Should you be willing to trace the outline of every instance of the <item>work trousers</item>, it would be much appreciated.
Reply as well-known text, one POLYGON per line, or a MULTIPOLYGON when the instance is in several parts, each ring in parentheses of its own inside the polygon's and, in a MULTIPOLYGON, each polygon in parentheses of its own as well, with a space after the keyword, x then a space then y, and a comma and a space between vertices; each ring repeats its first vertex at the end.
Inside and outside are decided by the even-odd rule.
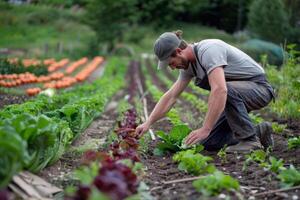
POLYGON ((227 144, 227 146, 236 144, 242 140, 246 140, 252 138, 257 134, 257 128, 252 122, 250 118, 248 113, 253 110, 257 110, 262 108, 269 104, 269 103, 274 97, 273 89, 268 82, 238 81, 230 81, 226 82, 227 86, 227 98, 225 108, 223 112, 216 123, 210 134, 205 140, 201 142, 207 150, 218 150, 227 144))

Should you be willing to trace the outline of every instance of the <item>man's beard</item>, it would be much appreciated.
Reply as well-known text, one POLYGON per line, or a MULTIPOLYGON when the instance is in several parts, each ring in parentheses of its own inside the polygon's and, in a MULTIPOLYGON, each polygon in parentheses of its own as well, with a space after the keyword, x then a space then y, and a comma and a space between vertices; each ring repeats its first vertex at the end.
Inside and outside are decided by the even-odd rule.
POLYGON ((188 60, 183 60, 182 65, 182 69, 187 70, 190 64, 190 61, 188 60))

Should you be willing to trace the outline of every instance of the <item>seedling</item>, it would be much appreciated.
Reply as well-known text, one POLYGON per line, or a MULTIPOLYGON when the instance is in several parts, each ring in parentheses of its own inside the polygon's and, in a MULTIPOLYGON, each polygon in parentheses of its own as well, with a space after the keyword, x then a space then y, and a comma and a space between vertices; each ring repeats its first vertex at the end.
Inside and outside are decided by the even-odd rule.
POLYGON ((217 195, 224 190, 230 191, 234 191, 239 190, 239 182, 235 179, 228 175, 224 175, 224 173, 218 170, 213 173, 214 174, 208 175, 193 182, 193 186, 195 187, 197 191, 201 192, 203 195, 208 196, 213 196, 217 195))
POLYGON ((272 123, 272 128, 274 132, 275 133, 280 134, 286 129, 287 125, 285 124, 279 124, 275 122, 272 123))
POLYGON ((249 115, 251 119, 253 122, 253 123, 258 124, 263 122, 264 121, 262 117, 261 117, 257 114, 249 113, 249 115))
POLYGON ((300 184, 300 171, 296 169, 293 165, 292 166, 291 164, 289 169, 282 170, 277 177, 281 182, 283 187, 290 187, 295 186, 300 184))
POLYGON ((181 151, 179 152, 173 156, 173 161, 174 161, 179 163, 178 168, 181 170, 194 175, 199 175, 205 173, 211 173, 215 171, 215 167, 211 164, 209 164, 209 161, 212 161, 212 158, 207 156, 204 156, 199 153, 195 153, 197 152, 193 149, 189 149, 191 150, 181 151))
POLYGON ((288 139, 288 149, 295 149, 300 147, 300 136, 296 137, 295 137, 288 139))
POLYGON ((223 145, 225 146, 219 150, 217 154, 217 155, 221 160, 221 161, 223 164, 228 162, 227 159, 227 152, 226 154, 225 150, 227 147, 227 145, 223 145))
POLYGON ((277 172, 287 169, 284 167, 284 163, 282 159, 277 160, 275 157, 271 156, 270 156, 269 160, 269 164, 266 166, 266 170, 267 169, 275 173, 279 173, 277 172))
POLYGON ((253 162, 257 163, 261 166, 263 167, 267 166, 266 160, 267 156, 267 153, 265 151, 261 150, 256 150, 252 152, 248 155, 246 155, 246 159, 247 158, 244 163, 242 170, 245 171, 247 167, 247 165, 248 165, 253 162))

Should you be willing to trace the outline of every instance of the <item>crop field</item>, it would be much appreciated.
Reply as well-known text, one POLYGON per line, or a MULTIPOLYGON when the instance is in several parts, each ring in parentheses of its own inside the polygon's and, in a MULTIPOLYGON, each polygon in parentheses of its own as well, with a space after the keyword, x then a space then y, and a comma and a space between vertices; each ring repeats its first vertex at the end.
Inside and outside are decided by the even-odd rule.
MULTIPOLYGON (((210 199, 218 198, 223 199, 281 199, 286 198, 295 199, 299 197, 300 174, 299 169, 300 124, 297 120, 281 118, 272 111, 277 106, 250 115, 256 124, 265 119, 273 122, 275 145, 273 149, 254 151, 248 154, 226 154, 224 148, 214 152, 204 150, 201 145, 188 149, 183 148, 182 141, 189 132, 203 122, 207 106, 208 93, 190 84, 167 115, 167 116, 154 125, 150 131, 141 138, 137 138, 134 132, 136 127, 147 118, 157 101, 176 79, 177 74, 167 70, 157 71, 154 60, 146 56, 135 61, 120 57, 112 57, 107 60, 101 57, 90 59, 84 58, 74 61, 64 59, 57 61, 52 59, 42 60, 22 60, 12 59, 4 61, 11 65, 19 65, 19 71, 12 71, 1 69, 1 87, 0 135, 1 139, 0 152, 4 153, 0 160, 1 167, 0 174, 1 186, 7 186, 14 175, 23 170, 29 170, 65 191, 54 195, 55 198, 80 199, 195 199, 203 198, 210 199)), ((3 190, 4 196, 7 191, 3 190)))
MULTIPOLYGON (((109 1, 104 0, 0 0, 0 200, 153 200, 270 200, 300 200, 300 2, 288 0, 228 0, 224 1, 136 0, 109 1), (254 59, 264 70, 267 80, 274 90, 274 99, 262 109, 248 112, 262 144, 261 134, 272 132, 262 130, 259 124, 266 122, 271 126, 275 146, 241 153, 226 152, 228 146, 207 150, 200 142, 187 147, 185 140, 192 131, 192 140, 197 138, 212 120, 213 116, 231 101, 226 97, 231 97, 225 82, 231 80, 230 76, 236 76, 233 80, 265 77, 258 68, 254 69, 252 59, 230 46, 236 47, 254 59), (189 69, 194 62, 200 64, 211 59, 217 69, 208 83, 223 89, 208 91, 196 86, 197 79, 192 80, 175 101, 175 91, 167 93, 179 77, 180 69, 189 69), (136 134, 144 122, 151 122, 160 112, 151 113, 162 97, 166 97, 158 107, 163 111, 174 101, 173 107, 142 135, 136 134), (158 56, 160 49, 162 54, 168 54, 169 67, 157 70, 158 56), (165 43, 155 47, 164 32, 169 32, 175 45, 170 48, 165 43), (208 57, 202 58, 211 43, 217 47, 208 57), (205 47, 197 59, 196 50, 192 48, 194 44, 205 47), (222 67, 226 68, 224 81, 218 78, 223 78, 222 67), (226 53, 222 54, 216 50, 226 49, 226 53)), ((225 133, 232 132, 234 124, 228 122, 219 129, 225 133)), ((246 137, 245 141, 255 146, 254 137, 246 137)), ((269 93, 261 97, 266 105, 269 93)), ((244 98, 237 89, 234 95, 244 98)), ((228 106, 220 116, 225 118, 228 106)), ((235 116, 234 123, 244 119, 235 116)), ((219 139, 225 141, 229 134, 219 139)))

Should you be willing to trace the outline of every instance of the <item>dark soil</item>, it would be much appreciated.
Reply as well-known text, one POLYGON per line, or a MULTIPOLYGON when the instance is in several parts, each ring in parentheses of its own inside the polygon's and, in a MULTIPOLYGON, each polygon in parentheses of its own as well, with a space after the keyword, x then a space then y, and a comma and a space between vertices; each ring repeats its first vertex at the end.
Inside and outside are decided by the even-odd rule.
POLYGON ((1 109, 7 105, 16 104, 20 104, 26 101, 31 98, 32 97, 30 97, 26 95, 16 95, 12 94, 0 93, 0 109, 1 109))

